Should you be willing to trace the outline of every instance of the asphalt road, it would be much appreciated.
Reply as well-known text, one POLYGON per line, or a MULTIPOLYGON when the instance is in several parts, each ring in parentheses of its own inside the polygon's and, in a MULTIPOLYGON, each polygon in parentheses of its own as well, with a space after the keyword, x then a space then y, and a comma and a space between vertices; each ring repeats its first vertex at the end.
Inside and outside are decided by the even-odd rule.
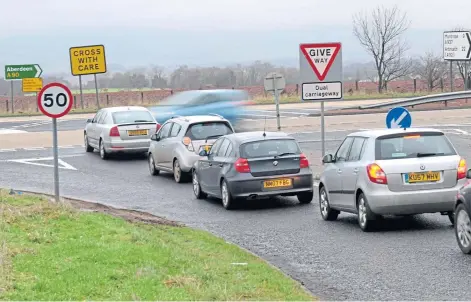
MULTIPOLYGON (((176 185, 171 174, 163 173, 159 176, 152 176, 148 173, 146 160, 142 158, 122 157, 103 162, 96 153, 90 154, 77 147, 60 149, 59 154, 65 168, 60 169, 61 193, 65 196, 100 202, 109 205, 143 211, 183 222, 188 225, 210 231, 263 257, 300 281, 316 295, 325 300, 464 300, 471 298, 471 288, 469 284, 471 258, 462 254, 456 243, 453 231, 447 217, 436 214, 424 215, 411 219, 386 219, 380 232, 364 233, 359 229, 354 215, 342 213, 336 222, 324 222, 320 215, 316 196, 312 204, 300 205, 295 198, 280 198, 270 201, 248 202, 239 210, 225 211, 218 200, 198 200, 194 198, 191 183, 176 185)), ((0 187, 53 193, 52 151, 48 149, 29 150, 19 149, 0 153, 0 187), (47 159, 33 161, 38 157, 47 159)), ((471 161, 469 138, 470 126, 450 131, 449 136, 461 154, 471 161)), ((295 133, 304 151, 320 151, 319 133, 295 133)), ((327 152, 333 151, 347 132, 327 133, 327 152)))

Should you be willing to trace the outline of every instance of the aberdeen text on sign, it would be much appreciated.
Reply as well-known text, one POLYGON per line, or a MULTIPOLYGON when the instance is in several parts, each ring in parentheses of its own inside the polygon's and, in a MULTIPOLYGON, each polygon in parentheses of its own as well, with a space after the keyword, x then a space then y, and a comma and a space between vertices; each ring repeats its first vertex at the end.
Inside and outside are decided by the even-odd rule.
POLYGON ((106 64, 105 49, 103 45, 94 45, 88 46, 70 47, 69 51, 71 67, 71 71, 73 76, 82 75, 95 74, 106 73, 107 69, 106 64))
POLYGON ((38 64, 25 64, 23 65, 6 65, 5 68, 5 80, 20 80, 24 78, 37 78, 41 75, 42 71, 42 70, 38 64))

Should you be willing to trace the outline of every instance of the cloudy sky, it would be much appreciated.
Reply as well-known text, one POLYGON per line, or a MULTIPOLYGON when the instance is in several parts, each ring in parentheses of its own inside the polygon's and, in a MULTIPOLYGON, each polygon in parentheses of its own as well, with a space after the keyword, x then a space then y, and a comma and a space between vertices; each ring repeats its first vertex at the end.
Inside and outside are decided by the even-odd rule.
POLYGON ((427 48, 435 48, 440 51, 443 30, 448 30, 456 26, 471 27, 471 0, 381 0, 235 0, 92 0, 2 0, 0 6, 2 16, 0 22, 0 63, 38 62, 51 71, 68 70, 68 47, 89 44, 105 44, 108 62, 126 66, 151 63, 167 65, 190 64, 217 64, 223 62, 249 61, 259 59, 297 59, 297 44, 307 42, 339 41, 345 44, 344 58, 363 61, 367 58, 353 36, 351 27, 352 13, 370 9, 380 2, 385 6, 398 5, 401 10, 406 11, 411 22, 409 37, 412 49, 420 52, 427 48))

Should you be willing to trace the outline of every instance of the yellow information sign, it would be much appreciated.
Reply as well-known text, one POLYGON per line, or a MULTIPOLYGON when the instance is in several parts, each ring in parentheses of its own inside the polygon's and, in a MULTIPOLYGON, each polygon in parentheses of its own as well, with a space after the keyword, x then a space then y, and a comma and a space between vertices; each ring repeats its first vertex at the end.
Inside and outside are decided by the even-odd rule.
POLYGON ((23 92, 39 92, 43 87, 43 82, 42 78, 23 78, 22 81, 22 86, 23 92))
POLYGON ((106 64, 105 50, 104 45, 93 45, 89 46, 70 47, 69 51, 72 75, 76 76, 80 75, 84 75, 106 73, 107 69, 106 64))

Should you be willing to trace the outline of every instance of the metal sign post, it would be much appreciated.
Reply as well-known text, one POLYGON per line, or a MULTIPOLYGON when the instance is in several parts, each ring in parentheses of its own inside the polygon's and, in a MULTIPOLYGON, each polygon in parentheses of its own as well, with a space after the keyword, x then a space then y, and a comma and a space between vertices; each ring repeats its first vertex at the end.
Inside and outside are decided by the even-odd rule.
POLYGON ((73 105, 73 97, 69 88, 61 83, 50 83, 42 88, 38 94, 37 101, 39 110, 45 115, 52 118, 53 142, 53 151, 54 173, 54 185, 55 201, 60 202, 59 183, 59 169, 58 146, 57 119, 69 113, 73 105))
POLYGON ((279 73, 274 72, 267 74, 264 79, 264 85, 265 91, 269 92, 273 92, 274 94, 276 108, 277 124, 277 128, 279 132, 281 129, 280 115, 279 108, 279 96, 280 92, 284 90, 286 86, 286 82, 284 76, 279 73))
POLYGON ((325 132, 324 101, 343 100, 343 81, 342 52, 341 43, 335 42, 330 43, 320 43, 300 44, 299 48, 300 68, 300 76, 302 91, 302 101, 315 101, 320 102, 321 120, 321 140, 322 156, 325 156, 325 132))

